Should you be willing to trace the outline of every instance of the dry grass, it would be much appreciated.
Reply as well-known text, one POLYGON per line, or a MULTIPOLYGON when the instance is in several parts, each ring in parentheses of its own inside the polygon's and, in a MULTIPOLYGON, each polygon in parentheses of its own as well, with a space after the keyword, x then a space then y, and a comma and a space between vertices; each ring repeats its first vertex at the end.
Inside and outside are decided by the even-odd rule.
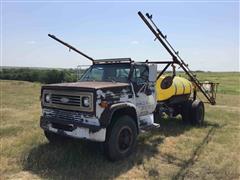
POLYGON ((132 156, 122 161, 113 163, 106 160, 103 154, 100 144, 80 141, 75 141, 69 142, 61 146, 57 145, 50 145, 45 138, 42 131, 39 127, 40 105, 39 99, 40 89, 40 84, 14 81, 1 81, 1 85, 2 97, 0 134, 1 138, 0 167, 1 179, 111 179, 184 179, 240 179, 240 158, 239 154, 240 148, 240 126, 239 121, 240 109, 240 95, 222 94, 218 95, 218 105, 214 106, 206 105, 206 121, 203 127, 195 127, 183 125, 179 118, 161 120, 161 130, 149 132, 140 136, 138 142, 137 149, 132 156))

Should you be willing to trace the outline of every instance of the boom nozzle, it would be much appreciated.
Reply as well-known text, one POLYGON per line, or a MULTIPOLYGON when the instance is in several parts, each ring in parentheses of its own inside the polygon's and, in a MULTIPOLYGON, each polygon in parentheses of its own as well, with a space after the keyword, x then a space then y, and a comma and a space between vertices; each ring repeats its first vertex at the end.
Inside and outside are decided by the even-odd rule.
POLYGON ((152 15, 149 15, 149 13, 146 13, 146 16, 150 19, 152 19, 152 15))

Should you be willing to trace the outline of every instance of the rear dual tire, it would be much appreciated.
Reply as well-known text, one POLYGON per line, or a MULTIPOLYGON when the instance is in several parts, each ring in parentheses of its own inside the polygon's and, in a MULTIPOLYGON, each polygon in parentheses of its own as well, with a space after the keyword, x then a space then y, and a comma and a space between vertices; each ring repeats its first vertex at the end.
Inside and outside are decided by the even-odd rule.
POLYGON ((204 107, 204 103, 202 101, 198 100, 193 100, 195 101, 189 101, 185 102, 182 106, 182 114, 181 112, 182 118, 184 123, 191 123, 193 125, 199 125, 199 126, 203 125, 204 119, 205 110, 204 107))

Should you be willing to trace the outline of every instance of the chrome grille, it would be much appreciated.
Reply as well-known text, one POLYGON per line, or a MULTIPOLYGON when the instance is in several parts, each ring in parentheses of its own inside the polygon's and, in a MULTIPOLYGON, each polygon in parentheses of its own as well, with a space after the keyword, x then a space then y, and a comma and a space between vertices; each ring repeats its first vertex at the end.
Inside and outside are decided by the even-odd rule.
POLYGON ((43 106, 53 108, 69 110, 81 111, 92 112, 93 110, 93 93, 91 92, 79 92, 75 91, 57 90, 44 90, 43 93, 42 98, 43 106), (83 106, 82 102, 82 98, 84 97, 88 97, 89 99, 90 104, 89 107, 87 107, 83 106), (50 95, 50 101, 46 102, 45 97, 47 96, 45 95, 50 95))
POLYGON ((80 106, 81 101, 81 97, 79 96, 70 96, 66 95, 52 94, 51 97, 51 102, 56 104, 71 105, 76 106, 80 106), (63 100, 64 98, 68 100, 68 102, 63 102, 62 98, 63 100))

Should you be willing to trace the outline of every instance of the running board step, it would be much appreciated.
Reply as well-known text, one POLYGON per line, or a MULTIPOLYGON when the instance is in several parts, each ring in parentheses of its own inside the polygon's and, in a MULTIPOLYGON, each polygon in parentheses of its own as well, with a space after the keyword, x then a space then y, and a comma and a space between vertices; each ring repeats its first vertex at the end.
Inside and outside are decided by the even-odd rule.
POLYGON ((140 128, 141 132, 150 131, 154 129, 159 129, 160 128, 160 124, 154 123, 152 124, 141 125, 140 128))

